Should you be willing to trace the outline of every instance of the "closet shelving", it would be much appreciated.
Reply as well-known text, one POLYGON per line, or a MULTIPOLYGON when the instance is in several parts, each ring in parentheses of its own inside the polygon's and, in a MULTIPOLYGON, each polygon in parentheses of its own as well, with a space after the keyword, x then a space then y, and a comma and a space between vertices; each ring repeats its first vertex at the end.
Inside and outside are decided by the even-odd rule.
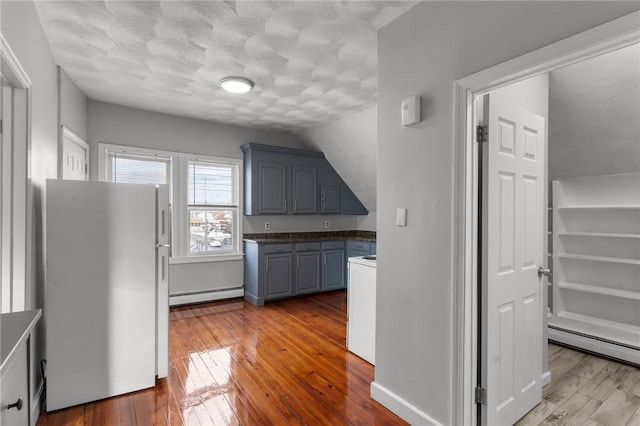
POLYGON ((553 262, 552 307, 548 322, 550 339, 640 364, 640 173, 560 179, 552 182, 553 200, 552 232, 553 262))

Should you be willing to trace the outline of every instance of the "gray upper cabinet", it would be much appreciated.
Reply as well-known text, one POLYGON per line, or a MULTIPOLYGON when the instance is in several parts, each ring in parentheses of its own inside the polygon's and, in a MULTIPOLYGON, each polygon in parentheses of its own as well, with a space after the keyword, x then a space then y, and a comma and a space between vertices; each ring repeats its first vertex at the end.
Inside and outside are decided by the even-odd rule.
POLYGON ((317 169, 314 167, 299 166, 295 165, 292 168, 293 196, 293 214, 315 214, 318 212, 317 205, 317 169))
POLYGON ((340 212, 340 186, 322 186, 320 189, 321 198, 320 211, 321 214, 335 214, 340 212))
POLYGON ((280 163, 258 162, 259 178, 259 189, 258 193, 259 197, 259 213, 264 215, 283 214, 287 214, 286 191, 287 165, 280 163))
POLYGON ((367 215, 368 211, 333 168, 321 152, 292 149, 252 143, 247 143, 241 147, 244 153, 244 205, 245 215, 312 214, 367 215))

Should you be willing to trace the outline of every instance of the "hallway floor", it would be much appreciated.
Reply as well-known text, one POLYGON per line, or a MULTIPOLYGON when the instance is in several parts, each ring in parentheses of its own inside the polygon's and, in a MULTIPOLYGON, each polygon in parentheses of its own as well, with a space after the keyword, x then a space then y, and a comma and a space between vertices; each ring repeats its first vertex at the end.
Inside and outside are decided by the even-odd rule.
POLYGON ((567 425, 604 426, 640 426, 640 368, 596 356, 551 343, 548 346, 550 371, 552 375, 552 382, 543 388, 543 401, 516 424, 517 426, 542 425, 556 426, 567 425))

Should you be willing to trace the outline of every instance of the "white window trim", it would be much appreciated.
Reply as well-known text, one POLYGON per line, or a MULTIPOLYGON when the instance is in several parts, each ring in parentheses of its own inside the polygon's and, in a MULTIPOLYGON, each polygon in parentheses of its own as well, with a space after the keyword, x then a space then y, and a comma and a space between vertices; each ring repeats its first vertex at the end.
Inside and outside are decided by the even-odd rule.
POLYGON ((98 143, 99 180, 107 181, 106 152, 118 152, 170 158, 171 162, 170 166, 172 217, 172 256, 169 264, 182 264, 239 260, 243 259, 243 214, 244 210, 243 201, 243 159, 237 158, 221 157, 177 152, 104 143, 98 143), (226 163, 236 166, 237 198, 237 211, 236 224, 233 235, 235 247, 233 252, 228 251, 218 254, 189 254, 188 221, 188 187, 187 174, 189 161, 196 161, 226 163))

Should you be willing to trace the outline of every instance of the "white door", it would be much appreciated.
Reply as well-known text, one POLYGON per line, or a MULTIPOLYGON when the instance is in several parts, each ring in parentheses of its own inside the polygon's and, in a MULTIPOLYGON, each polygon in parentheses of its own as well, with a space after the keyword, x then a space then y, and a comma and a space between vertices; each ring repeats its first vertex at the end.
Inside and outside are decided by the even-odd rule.
POLYGON ((482 277, 482 317, 481 346, 482 384, 486 391, 486 405, 482 405, 482 424, 494 426, 513 424, 541 401, 542 385, 542 279, 538 277, 537 270, 543 263, 542 231, 543 227, 544 157, 545 124, 543 118, 518 106, 517 99, 491 94, 488 109, 484 108, 485 121, 488 125, 488 142, 483 146, 482 277))
POLYGON ((66 128, 63 128, 63 153, 62 178, 68 180, 88 180, 88 171, 89 145, 71 131, 66 128))

